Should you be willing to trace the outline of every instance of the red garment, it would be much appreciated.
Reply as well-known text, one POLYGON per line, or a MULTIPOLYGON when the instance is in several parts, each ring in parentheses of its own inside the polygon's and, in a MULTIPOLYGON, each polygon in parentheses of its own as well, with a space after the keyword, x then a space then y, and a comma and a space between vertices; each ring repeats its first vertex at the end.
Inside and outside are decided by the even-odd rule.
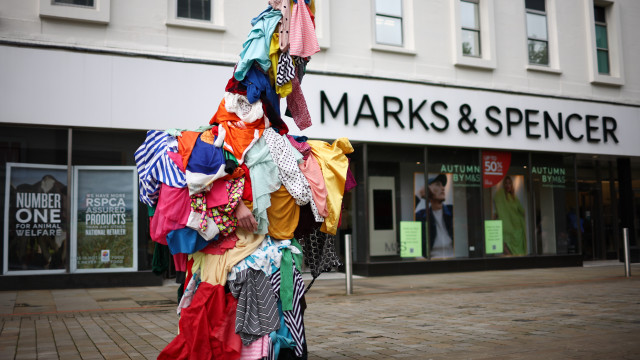
POLYGON ((247 200, 248 201, 253 202, 253 198, 251 182, 249 170, 245 163, 240 166, 244 171, 245 181, 245 183, 242 198, 243 200, 247 200))
POLYGON ((240 359, 242 343, 240 336, 235 333, 235 325, 237 301, 231 293, 225 294, 224 286, 201 282, 195 294, 189 307, 182 309, 179 325, 179 333, 174 340, 167 345, 158 356, 158 360, 178 360, 240 359))
POLYGON ((174 263, 176 272, 177 271, 184 272, 186 271, 187 257, 188 255, 184 253, 173 254, 174 263))
POLYGON ((199 251, 206 254, 217 255, 223 255, 226 251, 235 247, 237 241, 239 240, 235 232, 228 235, 229 236, 222 236, 221 234, 218 240, 210 241, 209 245, 204 248, 199 251))
POLYGON ((172 230, 181 229, 186 226, 189 216, 191 207, 189 193, 187 188, 175 188, 162 183, 155 213, 150 222, 150 235, 152 240, 164 245, 167 245, 166 237, 172 230))

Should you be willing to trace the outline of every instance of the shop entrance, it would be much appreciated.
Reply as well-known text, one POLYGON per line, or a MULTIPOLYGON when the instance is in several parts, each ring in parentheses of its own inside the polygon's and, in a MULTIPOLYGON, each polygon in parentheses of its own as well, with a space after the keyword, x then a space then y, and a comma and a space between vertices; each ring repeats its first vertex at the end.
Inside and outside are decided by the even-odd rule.
POLYGON ((617 190, 617 182, 615 176, 615 162, 601 159, 592 159, 584 160, 578 159, 578 197, 582 236, 582 254, 585 261, 618 259, 619 247, 618 231, 617 190))

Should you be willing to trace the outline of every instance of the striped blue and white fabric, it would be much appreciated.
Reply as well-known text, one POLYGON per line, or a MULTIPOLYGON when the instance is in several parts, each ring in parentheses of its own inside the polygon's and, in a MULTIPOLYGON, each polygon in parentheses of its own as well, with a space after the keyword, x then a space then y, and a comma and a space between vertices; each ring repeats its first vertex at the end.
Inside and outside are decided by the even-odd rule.
POLYGON ((177 152, 178 148, 177 140, 172 136, 163 131, 149 130, 145 142, 135 151, 135 159, 139 180, 139 193, 140 201, 150 206, 156 205, 159 194, 161 183, 178 188, 182 188, 187 185, 185 175, 178 167, 168 155, 167 151, 177 152))

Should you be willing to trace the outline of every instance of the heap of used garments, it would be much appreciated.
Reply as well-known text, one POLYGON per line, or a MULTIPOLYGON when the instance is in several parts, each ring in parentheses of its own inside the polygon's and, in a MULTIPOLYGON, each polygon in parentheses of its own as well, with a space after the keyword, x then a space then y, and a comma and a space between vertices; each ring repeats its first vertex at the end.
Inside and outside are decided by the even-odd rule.
POLYGON ((159 359, 299 359, 307 357, 303 317, 305 289, 301 274, 303 260, 314 278, 340 264, 334 248, 336 230, 340 223, 343 195, 356 185, 346 155, 354 151, 347 138, 336 139, 332 144, 291 135, 281 117, 280 98, 286 98, 287 112, 301 131, 312 124, 300 83, 311 55, 319 50, 314 28, 314 0, 271 0, 267 9, 251 21, 252 27, 223 98, 209 125, 194 131, 185 130, 149 131, 146 140, 135 153, 139 177, 140 200, 149 207, 151 238, 156 241, 153 268, 166 269, 162 249, 167 248, 173 256, 176 269, 184 278, 179 295, 179 334, 159 355, 159 359))

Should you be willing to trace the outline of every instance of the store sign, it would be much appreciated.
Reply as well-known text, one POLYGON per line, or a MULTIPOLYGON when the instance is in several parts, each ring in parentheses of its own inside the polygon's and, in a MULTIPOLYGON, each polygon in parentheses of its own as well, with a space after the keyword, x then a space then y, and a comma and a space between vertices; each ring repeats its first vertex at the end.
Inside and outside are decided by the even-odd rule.
POLYGON ((137 270, 137 233, 137 207, 136 198, 137 185, 134 167, 83 167, 79 166, 74 168, 74 177, 75 181, 74 192, 75 205, 73 211, 75 242, 76 246, 72 247, 72 265, 79 271, 137 270))
POLYGON ((481 176, 480 167, 476 165, 454 164, 442 164, 441 166, 440 173, 448 173, 452 174, 452 178, 454 183, 460 185, 469 185, 467 186, 479 185, 481 176))
POLYGON ((533 166, 531 171, 535 179, 539 179, 545 187, 564 187, 566 182, 566 169, 563 167, 555 167, 537 166, 533 166))
MULTIPOLYGON (((513 150, 522 150, 640 156, 640 149, 633 134, 640 134, 640 108, 636 107, 578 100, 467 88, 463 88, 379 79, 368 79, 309 74, 304 79, 303 85, 308 107, 315 126, 301 132, 308 137, 333 139, 339 134, 355 141, 451 146, 513 150)), ((298 128, 286 117, 291 129, 298 128)))
POLYGON ((483 188, 491 188, 500 182, 506 175, 510 167, 511 153, 509 152, 483 151, 482 154, 483 180, 483 188))
POLYGON ((4 249, 4 273, 32 274, 65 271, 65 244, 67 240, 68 219, 65 215, 65 210, 67 199, 67 173, 66 166, 6 163, 7 179, 5 194, 4 249))

